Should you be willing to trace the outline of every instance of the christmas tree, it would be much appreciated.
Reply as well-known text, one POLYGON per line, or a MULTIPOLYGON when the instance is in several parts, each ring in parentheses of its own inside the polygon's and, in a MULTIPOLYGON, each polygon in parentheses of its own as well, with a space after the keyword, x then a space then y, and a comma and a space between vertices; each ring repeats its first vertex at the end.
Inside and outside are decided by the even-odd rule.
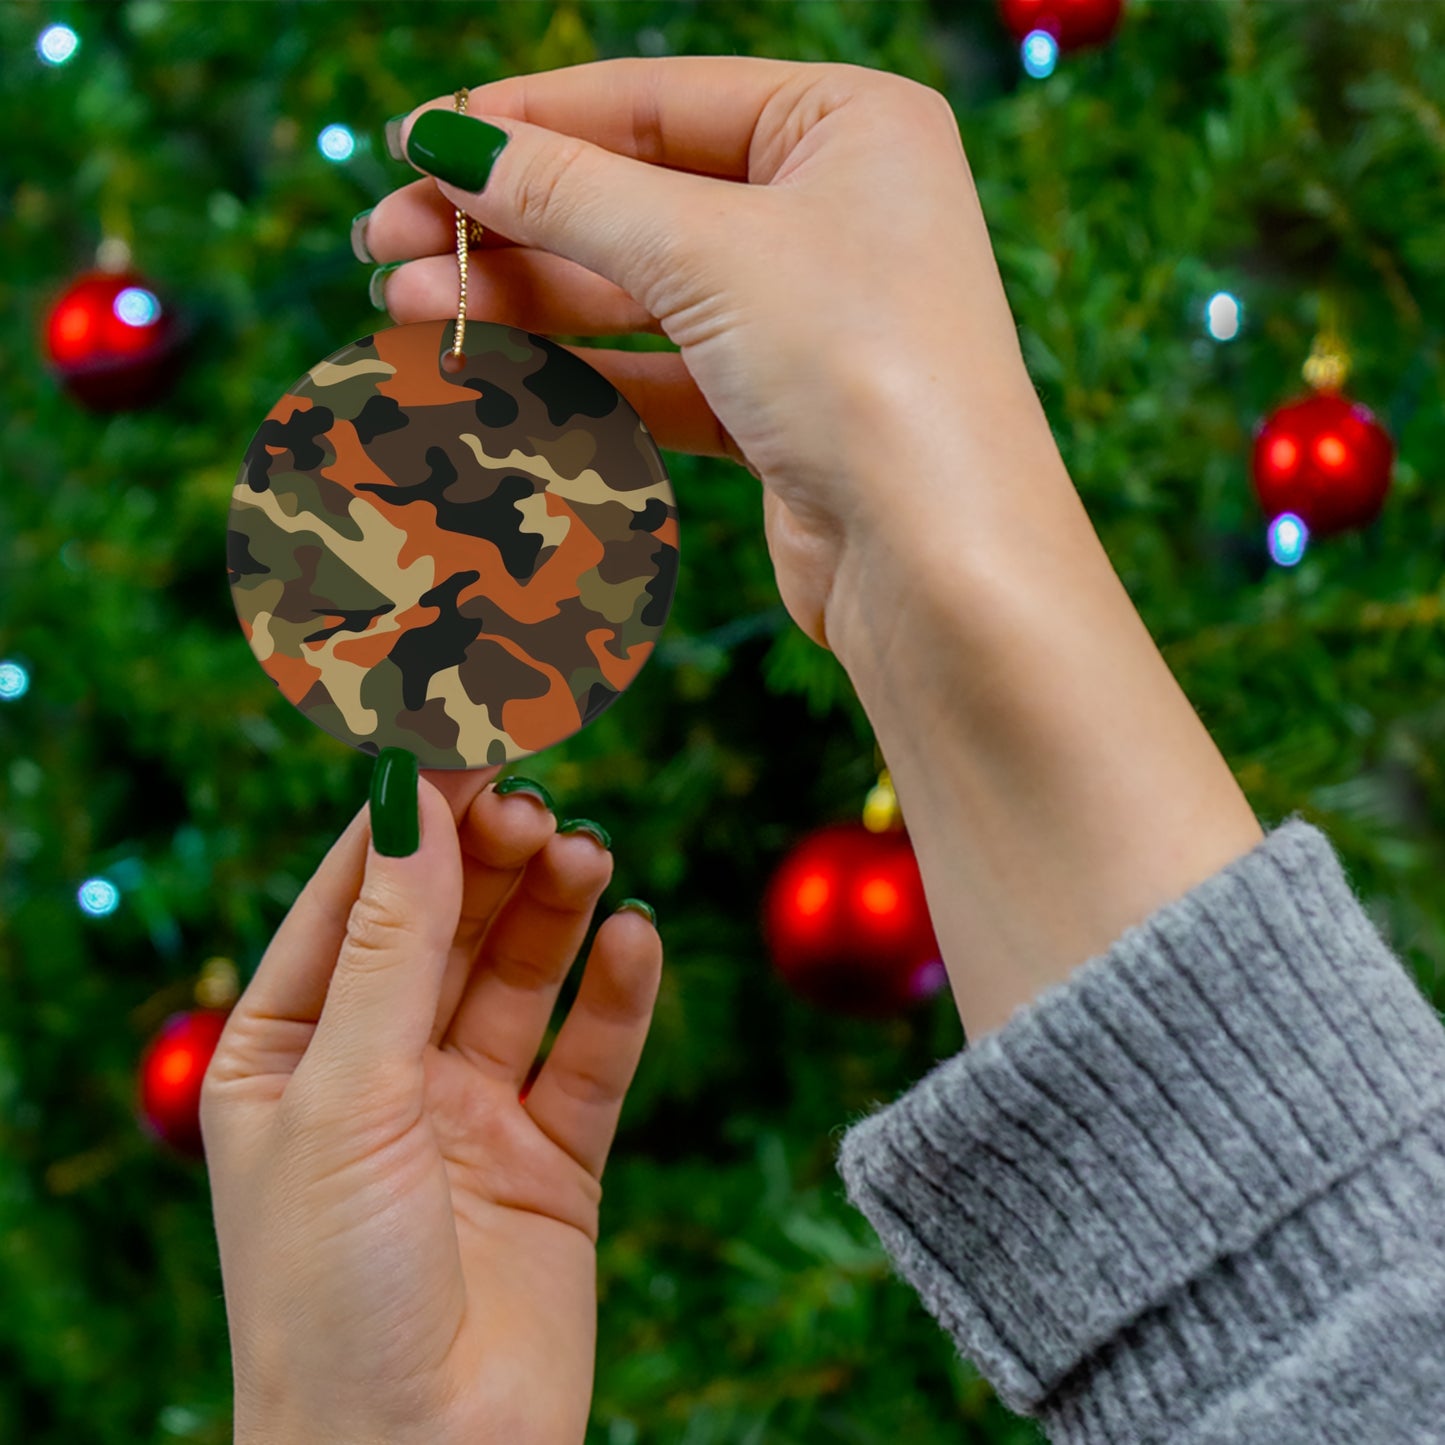
MULTIPOLYGON (((953 102, 1033 374, 1080 494, 1133 600, 1266 824, 1298 810, 1330 834, 1378 923, 1438 1005, 1445 1000, 1445 650, 1441 647, 1445 348, 1445 10, 1417 4, 1132 0, 1111 40, 1075 50, 1012 37, 992 3, 770 3, 242 4, 7 4, 0 19, 3 450, 0 502, 0 1189, 0 1439, 59 1445, 232 1439, 226 1323, 204 1166, 165 1148, 137 1122, 137 1061, 169 1015, 191 1007, 204 961, 234 958, 243 984, 292 898, 366 794, 371 761, 324 734, 278 696, 241 637, 226 583, 224 536, 236 468, 261 416, 310 363, 384 324, 347 242, 351 216, 415 175, 386 156, 383 120, 462 85, 615 55, 739 53, 878 66, 935 86, 953 102), (1350 396, 1369 405, 1396 446, 1391 488, 1377 521, 1330 537, 1270 536, 1249 473, 1256 424, 1305 389, 1300 367, 1326 332, 1348 349, 1350 396), (98 261, 124 270, 131 326, 175 318, 157 374, 121 409, 94 409, 45 328, 59 297, 98 261)), ((655 903, 668 960, 655 1024, 604 1183, 598 1376, 591 1434, 597 1445, 1032 1441, 892 1272, 833 1169, 837 1133, 964 1044, 949 994, 882 1021, 830 1013, 788 991, 768 960, 759 911, 770 878, 794 843, 829 822, 857 818, 881 761, 844 671, 787 618, 764 545, 759 483, 732 463, 667 454, 682 521, 677 599, 654 657, 625 696, 575 736, 510 770, 543 780, 567 815, 601 819, 612 833, 617 872, 600 916, 630 893, 655 903)), ((87 348, 83 316, 63 344, 87 348)))

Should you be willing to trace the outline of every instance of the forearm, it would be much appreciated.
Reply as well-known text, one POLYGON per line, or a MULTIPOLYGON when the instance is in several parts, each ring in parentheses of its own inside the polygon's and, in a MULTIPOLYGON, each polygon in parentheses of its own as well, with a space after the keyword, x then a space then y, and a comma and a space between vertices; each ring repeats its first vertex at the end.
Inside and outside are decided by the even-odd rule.
POLYGON ((918 415, 877 431, 881 443, 859 462, 888 472, 873 488, 895 498, 846 549, 828 611, 828 637, 874 725, 917 854, 937 936, 966 1032, 977 1039, 1150 914, 1255 845, 1262 832, 1231 771, 1172 675, 1107 558, 1031 396, 1005 398, 986 439, 939 420, 959 411, 914 400, 918 415))

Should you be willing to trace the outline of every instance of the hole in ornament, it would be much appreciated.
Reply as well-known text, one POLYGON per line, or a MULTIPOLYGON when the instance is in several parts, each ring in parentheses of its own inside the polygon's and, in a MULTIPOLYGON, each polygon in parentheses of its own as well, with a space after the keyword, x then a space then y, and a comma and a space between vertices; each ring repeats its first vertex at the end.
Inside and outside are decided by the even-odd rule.
POLYGON ((1346 461, 1347 449, 1343 441, 1338 436, 1327 434, 1317 440, 1316 451, 1319 461, 1327 467, 1338 468, 1346 461))
POLYGON ((462 370, 466 363, 465 356, 449 351, 443 357, 441 363, 442 369, 450 374, 454 374, 462 370))

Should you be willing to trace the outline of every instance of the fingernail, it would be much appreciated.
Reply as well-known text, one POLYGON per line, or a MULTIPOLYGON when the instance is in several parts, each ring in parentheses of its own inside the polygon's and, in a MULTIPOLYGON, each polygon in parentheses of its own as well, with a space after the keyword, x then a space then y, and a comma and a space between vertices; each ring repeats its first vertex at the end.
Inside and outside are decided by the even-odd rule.
POLYGON ((564 821, 559 825, 557 832, 562 834, 580 832, 585 832, 593 836, 604 849, 611 850, 611 839, 606 829, 593 820, 581 818, 564 821))
POLYGON ((419 848, 418 758, 408 750, 388 747, 382 750, 377 759, 371 782, 370 813, 373 842, 377 852, 385 856, 400 857, 412 855, 419 848))
POLYGON ((388 118, 384 126, 384 133, 386 148, 389 154, 394 160, 403 161, 405 157, 402 146, 401 135, 402 126, 409 112, 388 118))
POLYGON ((494 793, 503 796, 518 792, 536 797, 550 811, 555 812, 555 804, 548 790, 540 783, 524 777, 513 775, 494 785, 494 793))
POLYGON ((386 310, 385 293, 385 285, 387 274, 394 270, 405 262, 395 262, 379 266, 373 272, 369 281, 368 294, 373 305, 378 309, 386 310))
POLYGON ((616 911, 633 911, 643 914, 655 927, 656 921, 656 915, 654 909, 648 904, 642 900, 634 898, 627 898, 620 903, 616 911))
POLYGON ((376 265, 376 259, 370 252, 366 242, 366 227, 373 208, 367 208, 356 215, 351 222, 350 235, 350 243, 354 254, 360 262, 376 265))
POLYGON ((509 139, 506 132, 482 120, 444 109, 431 109, 422 113, 413 125, 406 143, 406 157, 417 167, 448 183, 470 192, 479 192, 484 188, 495 161, 509 139))

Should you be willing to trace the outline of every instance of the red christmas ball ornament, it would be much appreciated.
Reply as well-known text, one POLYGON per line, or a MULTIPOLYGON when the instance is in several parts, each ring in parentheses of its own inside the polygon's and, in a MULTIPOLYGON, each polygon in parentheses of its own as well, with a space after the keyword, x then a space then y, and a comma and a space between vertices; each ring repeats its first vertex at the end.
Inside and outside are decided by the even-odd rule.
POLYGON ((1252 480, 1259 503, 1270 520, 1287 511, 1301 517, 1312 535, 1322 536, 1366 526, 1378 516, 1389 489, 1394 452, 1392 440, 1368 408, 1332 391, 1321 391, 1278 407, 1258 428, 1252 451, 1252 480))
POLYGON ((199 1116, 201 1086, 230 1010, 203 1008, 170 1016, 146 1049, 139 1066, 139 1118, 148 1131, 180 1152, 200 1159, 204 1155, 199 1116))
POLYGON ((1105 42, 1113 35, 1122 14, 1124 0, 999 0, 999 12, 1003 22, 1015 39, 1021 43, 1032 33, 1041 30, 1053 36, 1062 52, 1105 42))
POLYGON ((73 397, 97 412, 141 407, 156 400, 175 378, 181 339, 175 316, 145 279, 133 271, 95 270, 82 275, 65 290, 51 308, 45 323, 45 351, 51 365, 73 397))
POLYGON ((763 904, 763 931, 777 972, 797 994, 831 1011, 863 1017, 900 1013, 937 993, 947 979, 927 908, 917 863, 906 832, 898 828, 875 833, 859 822, 828 825, 804 838, 783 861, 769 885, 763 904))

